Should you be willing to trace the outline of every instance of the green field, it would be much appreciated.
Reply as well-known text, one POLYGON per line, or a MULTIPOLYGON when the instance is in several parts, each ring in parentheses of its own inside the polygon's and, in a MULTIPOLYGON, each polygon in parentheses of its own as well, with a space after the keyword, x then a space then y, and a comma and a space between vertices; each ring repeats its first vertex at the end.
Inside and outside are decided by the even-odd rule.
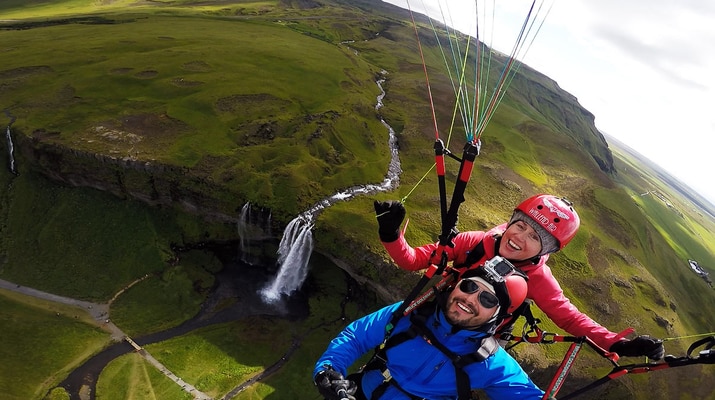
POLYGON ((376 147, 376 143, 386 132, 373 115, 377 89, 374 68, 354 56, 348 49, 300 32, 300 26, 270 19, 226 16, 221 12, 177 7, 119 8, 115 4, 111 7, 96 6, 91 20, 25 21, 8 25, 0 37, 0 44, 7 59, 0 74, 4 94, 0 106, 15 115, 14 131, 40 139, 44 145, 69 144, 76 150, 102 154, 114 158, 193 168, 203 181, 216 182, 246 200, 297 213, 297 207, 318 199, 315 192, 326 195, 344 186, 382 179, 388 155, 384 146, 376 147), (13 29, 27 22, 33 29, 13 29), (250 174, 250 179, 235 179, 250 174))

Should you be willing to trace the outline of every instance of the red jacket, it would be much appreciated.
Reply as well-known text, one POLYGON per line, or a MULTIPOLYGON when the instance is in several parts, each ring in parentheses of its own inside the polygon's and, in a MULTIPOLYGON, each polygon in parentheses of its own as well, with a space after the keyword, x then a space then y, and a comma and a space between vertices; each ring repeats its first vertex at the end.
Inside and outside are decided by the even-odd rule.
MULTIPOLYGON (((559 327, 573 336, 586 336, 607 351, 612 344, 621 339, 622 335, 610 331, 594 321, 576 308, 564 294, 559 284, 546 263, 549 255, 543 255, 537 264, 533 264, 530 260, 513 263, 528 276, 528 287, 527 298, 532 299, 537 306, 559 327)), ((478 231, 470 231, 457 234, 453 241, 454 247, 444 247, 449 259, 455 266, 465 262, 469 252, 482 240, 484 247, 484 256, 474 265, 481 265, 496 255, 496 239, 506 230, 506 223, 492 229, 488 232, 478 231)), ((388 253, 400 268, 411 271, 426 269, 431 263, 430 256, 438 247, 438 243, 430 244, 415 248, 411 247, 401 234, 397 241, 383 244, 388 253)))

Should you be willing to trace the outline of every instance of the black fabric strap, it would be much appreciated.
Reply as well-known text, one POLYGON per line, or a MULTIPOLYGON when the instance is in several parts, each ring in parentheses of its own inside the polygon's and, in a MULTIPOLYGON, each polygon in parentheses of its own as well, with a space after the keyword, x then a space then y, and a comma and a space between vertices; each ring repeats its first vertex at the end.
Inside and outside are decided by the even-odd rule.
POLYGON ((357 387, 356 391, 353 395, 355 398, 355 400, 368 400, 362 388, 362 384, 361 384, 364 371, 363 369, 362 371, 350 374, 345 379, 357 383, 357 387))
POLYGON ((512 333, 514 324, 519 317, 523 316, 526 320, 526 322, 530 328, 535 329, 541 321, 534 317, 530 307, 532 301, 527 299, 499 326, 496 335, 503 340, 511 340, 513 337, 512 333))
POLYGON ((483 240, 476 244, 474 248, 467 253, 467 257, 464 263, 453 267, 459 269, 467 269, 478 262, 484 257, 485 253, 484 245, 483 240))
POLYGON ((374 390, 372 396, 370 400, 380 400, 386 391, 389 386, 393 386, 399 390, 408 397, 412 400, 424 400, 423 398, 413 395, 408 392, 401 387, 396 380, 391 379, 382 383, 374 390))
POLYGON ((498 341, 494 336, 490 336, 483 339, 481 345, 477 351, 466 355, 462 355, 458 361, 453 361, 454 364, 460 368, 463 368, 470 364, 483 361, 485 360, 495 353, 500 346, 498 341))

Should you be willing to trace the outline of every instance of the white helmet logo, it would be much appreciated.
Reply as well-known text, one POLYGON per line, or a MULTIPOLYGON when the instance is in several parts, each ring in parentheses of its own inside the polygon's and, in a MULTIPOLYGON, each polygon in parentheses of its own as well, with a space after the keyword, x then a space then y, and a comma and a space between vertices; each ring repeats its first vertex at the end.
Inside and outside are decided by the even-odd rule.
POLYGON ((544 198, 543 201, 545 206, 548 207, 551 212, 557 214, 557 216, 565 220, 569 220, 570 218, 567 214, 563 212, 559 209, 546 198, 544 198))

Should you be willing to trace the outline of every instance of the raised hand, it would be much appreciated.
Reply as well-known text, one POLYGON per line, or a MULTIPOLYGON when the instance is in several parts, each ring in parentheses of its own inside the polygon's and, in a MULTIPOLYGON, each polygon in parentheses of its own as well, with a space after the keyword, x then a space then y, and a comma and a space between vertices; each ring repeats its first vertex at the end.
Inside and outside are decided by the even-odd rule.
POLYGON ((392 242, 398 239, 400 234, 400 227, 406 214, 406 211, 403 204, 399 201, 391 201, 379 202, 374 200, 374 206, 379 226, 378 233, 382 242, 392 242))

